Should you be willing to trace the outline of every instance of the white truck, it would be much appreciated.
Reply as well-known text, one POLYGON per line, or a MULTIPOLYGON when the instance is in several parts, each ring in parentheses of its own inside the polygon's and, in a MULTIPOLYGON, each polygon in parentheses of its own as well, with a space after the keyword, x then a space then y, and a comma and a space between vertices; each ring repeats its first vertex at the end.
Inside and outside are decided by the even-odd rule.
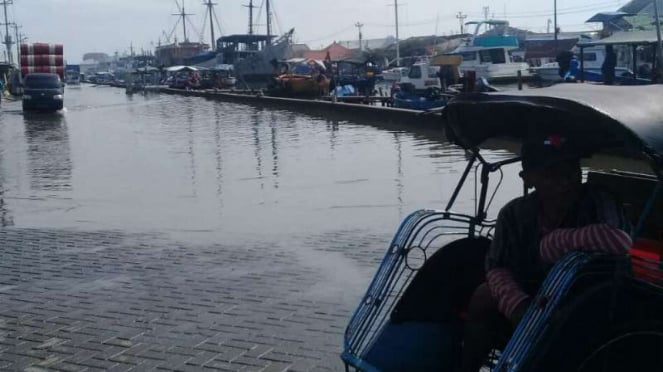
POLYGON ((446 85, 455 84, 460 76, 459 67, 461 60, 460 56, 452 55, 439 55, 427 60, 423 60, 415 63, 410 67, 407 77, 402 78, 400 84, 402 88, 408 86, 418 93, 424 93, 434 91, 443 91, 442 82, 446 77, 446 85))

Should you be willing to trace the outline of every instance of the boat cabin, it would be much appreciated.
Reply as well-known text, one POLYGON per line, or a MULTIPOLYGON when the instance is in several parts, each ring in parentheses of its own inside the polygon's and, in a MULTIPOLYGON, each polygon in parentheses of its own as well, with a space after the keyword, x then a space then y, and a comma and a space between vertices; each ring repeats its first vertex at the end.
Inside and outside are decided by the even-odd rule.
POLYGON ((220 56, 220 62, 224 64, 233 64, 238 61, 249 58, 264 49, 276 37, 273 35, 249 34, 236 34, 232 35, 224 36, 217 39, 217 52, 220 56))

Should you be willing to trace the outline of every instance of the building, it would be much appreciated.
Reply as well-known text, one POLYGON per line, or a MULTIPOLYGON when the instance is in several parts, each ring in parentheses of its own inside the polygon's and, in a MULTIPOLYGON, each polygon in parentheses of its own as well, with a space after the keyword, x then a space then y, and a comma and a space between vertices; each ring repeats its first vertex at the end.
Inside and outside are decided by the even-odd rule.
POLYGON ((339 60, 353 56, 353 51, 337 42, 333 42, 333 43, 321 50, 311 50, 304 52, 302 57, 305 58, 319 60, 331 59, 332 60, 339 60))

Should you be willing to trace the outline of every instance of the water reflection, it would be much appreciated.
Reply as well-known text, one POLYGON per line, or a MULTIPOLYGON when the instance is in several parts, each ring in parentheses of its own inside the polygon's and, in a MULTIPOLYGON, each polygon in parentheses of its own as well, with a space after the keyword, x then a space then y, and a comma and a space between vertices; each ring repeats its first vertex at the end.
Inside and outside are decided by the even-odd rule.
POLYGON ((215 128, 214 135, 215 149, 216 171, 216 178, 217 186, 216 193, 219 201, 220 213, 223 211, 223 163, 221 139, 221 117, 220 106, 216 105, 212 107, 214 107, 215 128))
POLYGON ((329 132, 330 149, 333 157, 337 142, 337 137, 339 129, 339 121, 335 119, 331 118, 333 119, 326 119, 326 123, 327 129, 329 132))
POLYGON ((4 185, 0 184, 0 227, 14 226, 13 225, 14 223, 12 218, 9 214, 8 210, 6 206, 4 194, 5 194, 4 185))
POLYGON ((3 165, 3 156, 0 150, 0 227, 5 227, 13 225, 13 219, 9 214, 5 200, 5 173, 3 165))
POLYGON ((197 195, 196 179, 196 165, 195 156, 194 125, 194 111, 192 105, 186 105, 186 111, 185 115, 187 122, 188 141, 187 144, 188 148, 187 153, 189 154, 190 158, 191 181, 192 185, 192 195, 195 196, 197 195))
POLYGON ((273 161, 272 169, 272 173, 274 185, 274 189, 278 189, 279 185, 279 160, 278 151, 277 130, 277 126, 276 111, 270 111, 270 119, 269 123, 271 135, 272 163, 273 161))
MULTIPOLYGON (((15 223, 24 226, 81 226, 82 221, 92 227, 178 231, 212 231, 230 236, 243 233, 291 236, 342 229, 365 229, 367 234, 391 231, 404 215, 415 209, 443 207, 464 166, 465 151, 441 141, 439 129, 414 133, 407 128, 381 127, 376 123, 355 122, 332 115, 310 115, 296 112, 205 100, 193 97, 161 96, 148 104, 135 96, 133 102, 116 90, 91 89, 84 94, 70 96, 71 106, 80 108, 58 116, 26 116, 24 128, 20 126, 21 115, 9 118, 10 125, 2 125, 5 183, 0 182, 0 196, 11 204, 9 210, 15 223), (48 191, 46 196, 31 191, 30 186, 48 191)), ((473 191, 462 195, 460 209, 470 209, 473 191)))
POLYGON ((261 126, 260 114, 261 110, 255 109, 251 114, 250 118, 253 138, 254 150, 254 155, 256 162, 256 167, 257 177, 260 181, 260 186, 261 190, 264 189, 264 178, 262 170, 262 152, 260 136, 260 124, 261 126))
POLYGON ((32 114, 24 113, 24 120, 25 135, 28 146, 27 150, 29 169, 31 179, 30 183, 31 189, 46 191, 66 191, 71 189, 72 165, 68 132, 64 113, 46 114, 32 114))
POLYGON ((398 210, 399 216, 403 216, 403 206, 404 202, 403 197, 403 191, 404 187, 403 180, 403 157, 402 142, 401 137, 402 133, 398 132, 393 132, 396 147, 397 163, 397 171, 395 179, 396 190, 398 206, 398 210))

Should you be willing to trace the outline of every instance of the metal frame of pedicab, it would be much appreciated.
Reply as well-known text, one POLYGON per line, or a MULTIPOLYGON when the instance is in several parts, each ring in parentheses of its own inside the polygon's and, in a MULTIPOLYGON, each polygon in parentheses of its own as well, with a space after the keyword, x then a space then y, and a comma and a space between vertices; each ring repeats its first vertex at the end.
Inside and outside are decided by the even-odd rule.
MULTIPOLYGON (((560 117, 594 120, 588 128, 567 126, 571 132, 588 134, 593 131, 587 148, 616 144, 642 154, 650 160, 657 183, 643 210, 632 234, 634 239, 638 236, 657 199, 663 192, 663 134, 656 135, 657 126, 663 130, 663 107, 656 102, 656 97, 663 97, 663 86, 633 87, 614 87, 580 84, 501 94, 466 94, 453 99, 443 112, 445 128, 448 138, 471 153, 469 162, 445 209, 440 211, 432 210, 419 210, 406 217, 398 229, 374 277, 346 329, 341 357, 347 370, 379 371, 363 359, 382 330, 398 300, 418 269, 412 266, 408 274, 408 255, 418 250, 424 252, 424 261, 428 251, 441 236, 489 236, 495 221, 485 219, 492 197, 488 199, 489 175, 507 164, 520 160, 515 157, 492 164, 479 155, 478 145, 488 138, 500 136, 523 137, 533 124, 525 123, 519 128, 510 128, 513 124, 506 121, 503 109, 542 110, 556 114, 545 120, 552 126, 560 117), (481 190, 474 216, 450 211, 476 161, 481 167, 481 190)), ((547 320, 573 284, 577 275, 599 255, 577 252, 571 252, 557 262, 547 277, 537 298, 546 300, 529 308, 497 362, 496 371, 519 371, 546 329, 547 320)), ((656 290, 663 291, 663 283, 656 290)), ((654 269, 663 272, 663 266, 654 269)), ((543 123, 539 129, 547 128, 543 123)))

